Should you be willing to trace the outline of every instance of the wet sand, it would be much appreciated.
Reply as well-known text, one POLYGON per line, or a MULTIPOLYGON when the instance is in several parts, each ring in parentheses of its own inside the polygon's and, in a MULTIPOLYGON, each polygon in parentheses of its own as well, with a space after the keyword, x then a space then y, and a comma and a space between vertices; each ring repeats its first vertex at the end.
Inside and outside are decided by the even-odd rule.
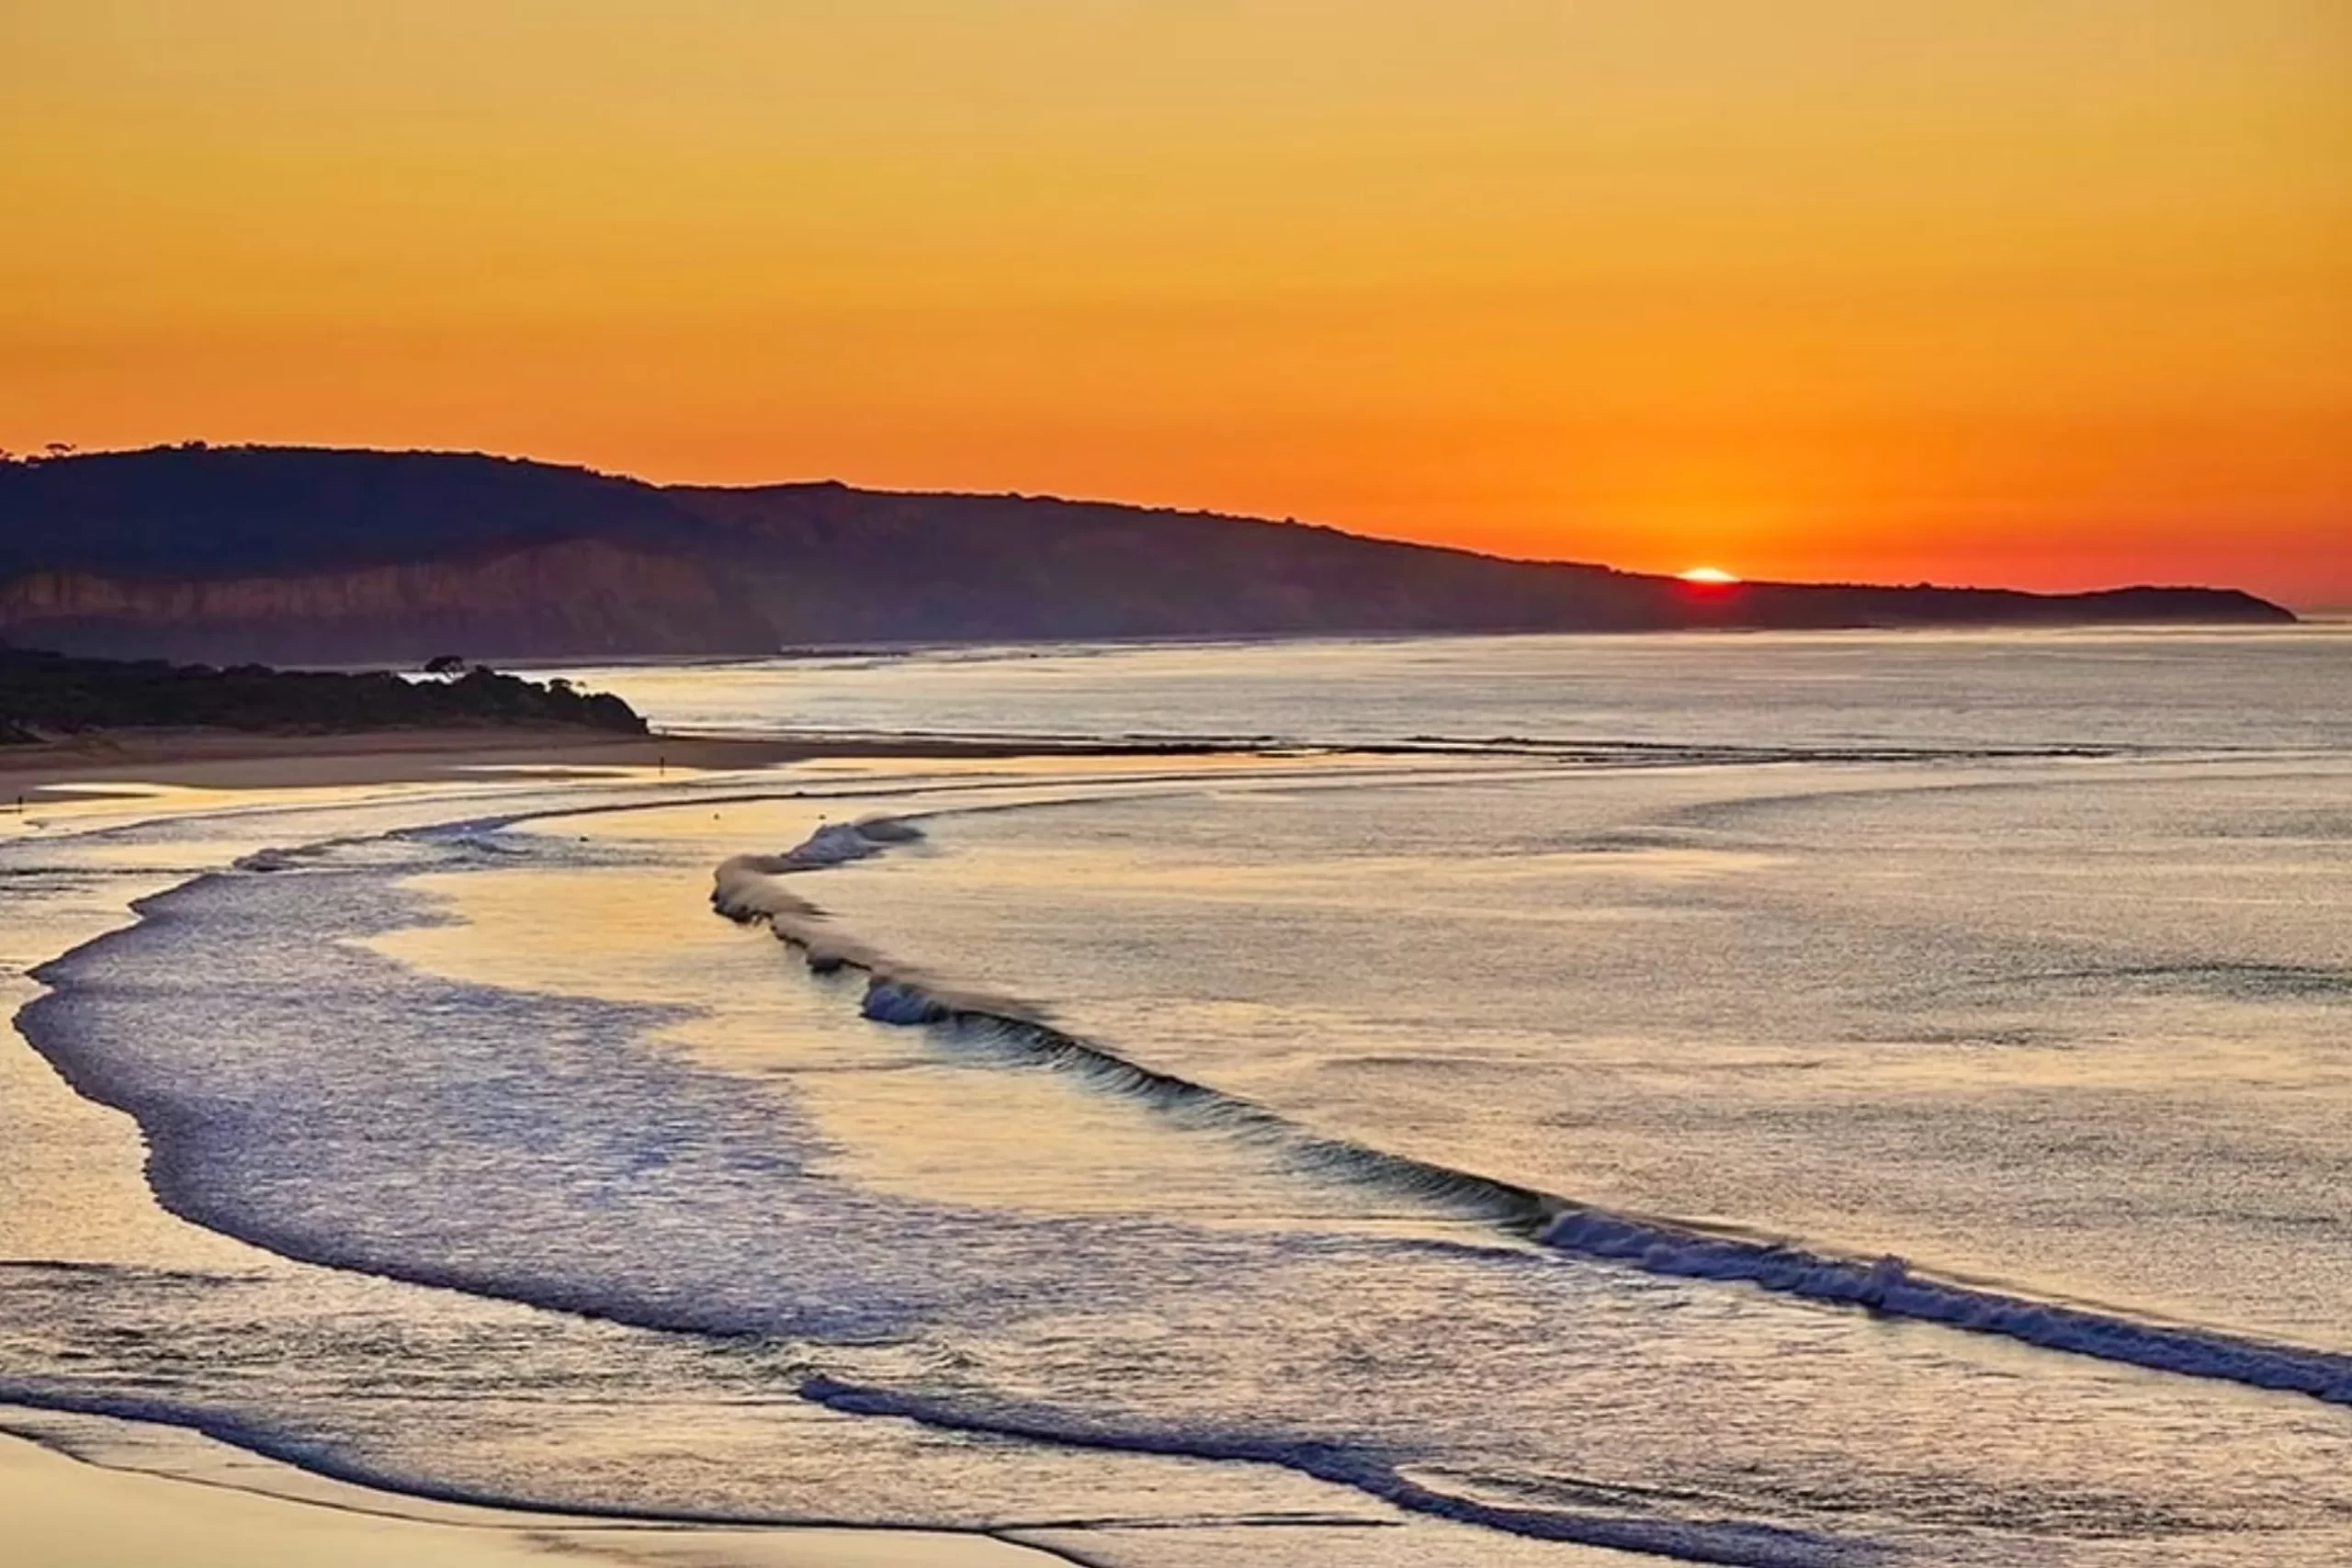
POLYGON ((555 777, 583 770, 738 770, 821 759, 980 761, 1044 756, 1187 756, 1210 754, 1222 749, 1196 745, 971 741, 922 738, 680 734, 622 735, 578 728, 514 727, 287 735, 207 730, 110 731, 32 746, 0 747, 0 810, 70 796, 78 784, 129 784, 239 791, 353 786, 474 777, 493 771, 514 778, 555 777))
POLYGON ((1055 1568, 1066 1559, 985 1536, 912 1531, 811 1528, 718 1528, 446 1508, 354 1487, 313 1483, 303 1499, 263 1493, 232 1483, 197 1481, 100 1467, 17 1437, 0 1435, 0 1516, 8 1521, 10 1563, 21 1568, 546 1568, 561 1562, 688 1568, 1055 1568))
POLYGON ((811 754, 808 746, 770 739, 619 735, 583 729, 412 729, 349 734, 277 735, 217 731, 114 731, 36 746, 0 748, 0 805, 66 790, 77 783, 130 783, 226 790, 350 786, 463 777, 485 770, 558 773, 573 769, 733 769, 795 761, 811 754))

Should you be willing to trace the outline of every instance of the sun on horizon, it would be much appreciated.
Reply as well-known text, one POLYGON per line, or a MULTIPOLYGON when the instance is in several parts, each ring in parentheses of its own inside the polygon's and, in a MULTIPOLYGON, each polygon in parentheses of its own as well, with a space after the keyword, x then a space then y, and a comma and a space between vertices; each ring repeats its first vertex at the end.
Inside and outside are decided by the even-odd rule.
POLYGON ((1677 574, 1679 581, 1697 584, 1727 585, 1739 583, 1742 580, 1735 573, 1715 566, 1702 565, 1690 568, 1677 574))

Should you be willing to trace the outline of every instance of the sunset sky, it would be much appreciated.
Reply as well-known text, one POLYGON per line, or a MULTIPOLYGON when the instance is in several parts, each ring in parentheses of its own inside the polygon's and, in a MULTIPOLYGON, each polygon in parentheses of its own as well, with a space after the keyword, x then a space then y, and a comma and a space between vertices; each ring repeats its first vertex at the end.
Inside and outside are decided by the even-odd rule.
POLYGON ((9 1, 0 14, 0 447, 114 446, 187 439, 469 447, 585 463, 662 479, 843 479, 869 485, 1057 492, 1312 518, 1376 533, 1670 571, 1707 561, 1752 576, 2084 585, 2145 580, 2232 581, 2303 606, 2352 604, 2352 5, 2344 0, 1067 0, 9 1))

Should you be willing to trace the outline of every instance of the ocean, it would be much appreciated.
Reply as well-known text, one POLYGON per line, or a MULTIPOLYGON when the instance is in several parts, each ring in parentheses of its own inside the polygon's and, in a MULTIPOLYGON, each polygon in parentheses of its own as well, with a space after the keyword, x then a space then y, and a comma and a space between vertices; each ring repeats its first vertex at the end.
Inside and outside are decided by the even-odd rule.
POLYGON ((640 1519, 833 1523, 977 1531, 1081 1565, 1725 1564, 2342 1565, 2352 1538, 2352 627, 2267 630, 1528 637, 861 651, 742 663, 572 670, 671 728, 888 740, 897 753, 716 775, 580 773, 311 795, 141 798, 0 838, 8 996, 21 1003, 0 1089, 0 1422, 117 1461, 169 1470, 255 1456, 418 1496, 640 1519), (908 739, 995 742, 1007 755, 908 756, 908 739))

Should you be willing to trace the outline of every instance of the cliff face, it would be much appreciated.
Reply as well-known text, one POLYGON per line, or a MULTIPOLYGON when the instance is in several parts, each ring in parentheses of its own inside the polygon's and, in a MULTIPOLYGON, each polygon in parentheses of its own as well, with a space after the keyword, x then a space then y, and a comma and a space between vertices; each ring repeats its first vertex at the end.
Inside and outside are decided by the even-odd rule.
POLYGON ((1021 497, 896 494, 819 484, 729 491, 682 488, 666 492, 682 506, 723 525, 757 578, 757 598, 783 641, 1019 639, 1542 628, 1633 629, 1673 623, 1668 610, 1634 579, 1597 566, 1510 562, 1462 551, 1360 538, 1330 529, 1220 515, 1021 497))
POLYGON ((0 635, 19 645, 123 657, 170 657, 215 662, 418 662, 447 651, 487 660, 548 654, 614 655, 754 652, 773 647, 770 627, 705 564, 584 539, 476 559, 373 566, 286 575, 239 575, 191 579, 113 577, 85 572, 33 572, 0 583, 0 635))
POLYGON ((576 469, 460 454, 170 448, 0 465, 0 639, 85 653, 304 663, 413 662, 445 651, 478 658, 744 654, 819 642, 1348 633, 2062 623, 2134 620, 2291 621, 2287 612, 2241 593, 2188 588, 2050 596, 1965 590, 1756 584, 1717 591, 1582 564, 1519 562, 1261 520, 1022 497, 891 494, 823 483, 741 490, 653 486, 576 469))

